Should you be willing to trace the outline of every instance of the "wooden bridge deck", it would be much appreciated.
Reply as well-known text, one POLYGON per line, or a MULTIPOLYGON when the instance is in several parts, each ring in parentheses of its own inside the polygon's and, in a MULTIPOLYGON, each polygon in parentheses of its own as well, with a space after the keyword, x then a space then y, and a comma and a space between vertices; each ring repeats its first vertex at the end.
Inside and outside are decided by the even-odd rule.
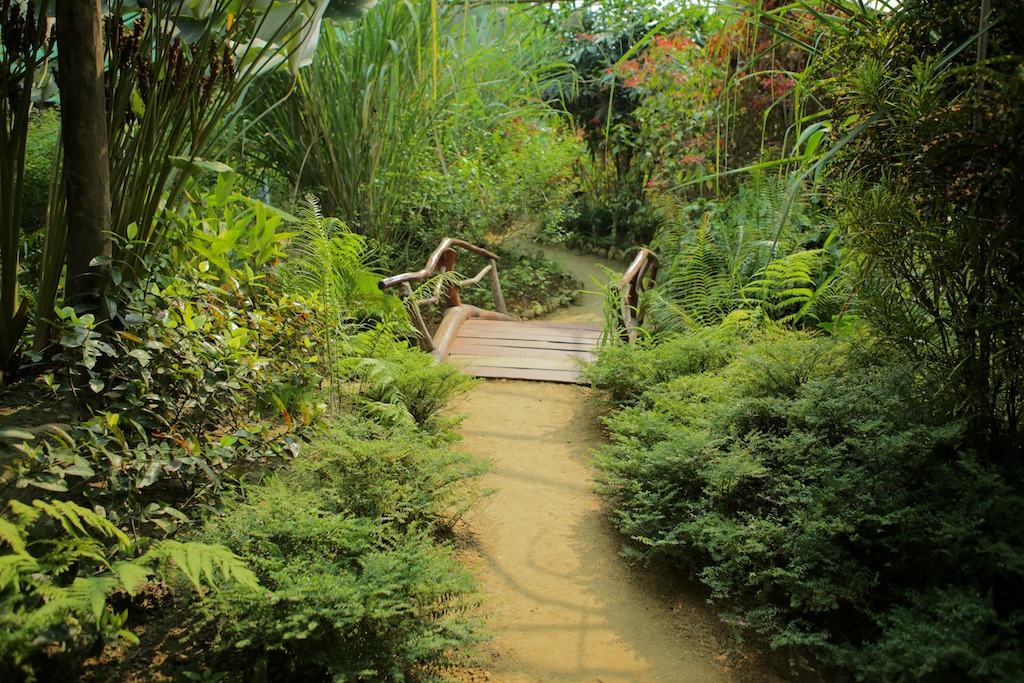
POLYGON ((464 366, 465 371, 478 377, 532 380, 571 383, 578 383, 583 365, 594 360, 593 350, 599 345, 603 327, 597 325, 545 322, 498 320, 470 318, 462 322, 448 350, 446 359, 464 366))

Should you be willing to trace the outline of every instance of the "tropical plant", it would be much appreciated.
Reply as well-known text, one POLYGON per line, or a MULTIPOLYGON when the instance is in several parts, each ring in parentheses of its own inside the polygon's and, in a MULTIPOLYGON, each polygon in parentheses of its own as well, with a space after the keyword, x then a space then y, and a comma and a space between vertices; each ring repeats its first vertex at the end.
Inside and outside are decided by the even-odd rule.
POLYGON ((399 298, 382 293, 377 284, 379 277, 368 269, 371 254, 363 237, 354 233, 339 218, 323 216, 318 199, 308 194, 304 200, 295 234, 288 244, 288 258, 280 273, 287 289, 297 295, 303 296, 317 312, 316 321, 319 339, 323 342, 321 350, 321 367, 329 380, 328 395, 333 408, 339 408, 343 393, 342 382, 347 361, 359 344, 352 339, 363 334, 374 338, 414 334, 399 298))
POLYGON ((439 547, 431 534, 453 523, 473 497, 471 481, 486 468, 472 457, 430 444, 420 432, 388 428, 386 441, 368 421, 351 418, 337 425, 333 436, 295 462, 295 469, 254 487, 225 515, 210 520, 204 533, 206 540, 225 543, 241 556, 251 560, 264 590, 257 592, 240 588, 220 591, 206 605, 206 613, 219 632, 217 646, 264 660, 269 676, 395 681, 408 680, 437 681, 445 669, 467 658, 481 634, 470 612, 476 602, 472 578, 447 548, 439 547))
POLYGON ((319 52, 311 68, 300 75, 295 94, 268 117, 262 147, 268 158, 294 185, 318 188, 329 213, 338 215, 347 224, 385 244, 394 244, 395 212, 407 183, 415 153, 433 133, 438 109, 438 76, 431 68, 438 44, 432 38, 436 25, 430 2, 410 3, 389 1, 377 4, 359 23, 351 26, 328 25, 324 31, 319 52))
POLYGON ((33 104, 33 88, 52 54, 53 44, 45 14, 47 2, 43 2, 38 13, 35 5, 3 0, 0 4, 0 91, 5 95, 0 100, 0 204, 0 321, 0 384, 4 373, 10 373, 16 366, 15 354, 28 322, 28 298, 19 296, 20 263, 22 256, 22 214, 25 192, 26 148, 33 104))
POLYGON ((470 239, 495 227, 506 229, 512 217, 534 207, 553 213, 570 182, 558 167, 531 168, 530 164, 552 158, 564 168, 562 149, 546 144, 551 138, 545 125, 531 123, 541 118, 542 107, 530 101, 554 61, 538 29, 519 12, 502 13, 483 7, 467 13, 456 7, 437 7, 435 3, 388 0, 377 5, 357 23, 329 26, 312 69, 301 72, 295 95, 267 119, 259 146, 269 163, 296 186, 316 188, 328 212, 336 214, 355 231, 373 239, 388 258, 411 245, 417 254, 434 246, 430 241, 451 234, 470 239), (514 157, 521 146, 535 142, 549 152, 514 157), (547 184, 542 200, 534 191, 547 184), (529 188, 516 189, 527 180, 529 188))
POLYGON ((887 30, 838 38, 831 54, 842 53, 844 61, 832 60, 844 96, 835 110, 836 121, 845 121, 844 132, 865 121, 841 158, 841 182, 833 195, 864 262, 863 292, 875 319, 895 341, 943 376, 945 389, 962 398, 956 412, 970 419, 974 434, 986 443, 993 459, 1017 463, 1024 433, 1024 344, 1024 316, 1020 311, 1023 239, 1018 228, 1024 209, 1015 180, 1023 172, 1017 149, 1024 133, 1023 26, 1015 4, 997 1, 983 4, 959 3, 940 7, 920 2, 902 3, 887 16, 887 30))
POLYGON ((8 464, 18 484, 73 494, 104 510, 108 518, 124 524, 154 524, 170 533, 190 522, 205 508, 218 506, 222 488, 254 470, 273 468, 293 456, 301 439, 318 417, 309 400, 321 381, 316 311, 302 300, 285 295, 273 275, 287 235, 278 229, 288 216, 234 192, 226 175, 208 196, 197 198, 188 220, 176 216, 164 253, 143 259, 144 279, 128 279, 116 265, 112 268, 118 335, 103 336, 96 316, 65 307, 55 310, 61 349, 53 358, 64 370, 44 374, 43 381, 59 396, 70 396, 91 418, 64 433, 59 431, 39 442, 18 446, 19 455, 8 464))
POLYGON ((832 320, 850 297, 844 278, 845 268, 837 231, 805 200, 787 207, 791 180, 769 173, 754 172, 728 202, 687 202, 667 196, 658 204, 664 220, 652 246, 659 254, 662 265, 658 284, 646 301, 651 331, 672 332, 720 323, 731 311, 762 309, 770 318, 795 325, 832 320))
POLYGON ((200 595, 219 584, 235 584, 258 590, 258 580, 245 564, 224 546, 169 540, 141 544, 130 539, 117 525, 90 509, 68 501, 36 499, 27 504, 12 500, 0 518, 0 624, 0 669, 7 677, 34 680, 40 666, 39 655, 44 649, 57 647, 79 653, 115 638, 138 643, 138 638, 125 628, 127 612, 115 612, 109 604, 109 597, 117 590, 133 597, 155 572, 166 577, 172 567, 185 576, 200 595))
MULTIPOLYGON (((179 208, 194 177, 206 171, 225 169, 208 158, 223 154, 240 131, 239 120, 248 103, 245 96, 253 84, 267 73, 286 65, 296 69, 309 60, 327 3, 293 0, 269 12, 259 0, 245 0, 241 3, 216 2, 198 5, 181 0, 142 8, 132 0, 112 3, 105 33, 104 60, 107 66, 107 126, 110 138, 111 222, 109 234, 124 239, 130 230, 138 241, 133 252, 121 254, 118 241, 113 250, 114 259, 135 267, 148 250, 159 248, 166 225, 159 217, 166 207, 179 208)), ((35 346, 39 351, 49 342, 49 323, 60 285, 67 241, 66 208, 62 192, 54 193, 43 248, 35 346)), ((350 2, 336 2, 337 9, 352 8, 350 2)), ((64 185, 58 175, 58 190, 64 185)))

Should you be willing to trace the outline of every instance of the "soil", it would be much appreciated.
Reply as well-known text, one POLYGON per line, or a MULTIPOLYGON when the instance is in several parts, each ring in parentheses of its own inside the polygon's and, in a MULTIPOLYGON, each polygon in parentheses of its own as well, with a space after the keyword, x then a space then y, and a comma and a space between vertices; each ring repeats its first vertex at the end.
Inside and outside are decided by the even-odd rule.
MULTIPOLYGON (((464 542, 463 556, 479 577, 486 597, 493 640, 485 646, 484 665, 461 674, 463 683, 536 683, 540 682, 591 683, 774 683, 781 680, 761 658, 736 653, 728 632, 707 602, 706 592, 665 570, 632 567, 618 554, 625 540, 610 526, 609 513, 594 490, 594 470, 588 461, 591 449, 604 441, 598 417, 602 409, 593 391, 587 387, 491 379, 475 387, 456 408, 465 415, 460 448, 493 461, 494 468, 483 483, 496 491, 473 507, 456 530, 464 542)), ((582 306, 564 310, 553 319, 600 322, 600 295, 583 297, 582 306)), ((572 256, 560 251, 553 255, 587 282, 598 258, 572 256)))

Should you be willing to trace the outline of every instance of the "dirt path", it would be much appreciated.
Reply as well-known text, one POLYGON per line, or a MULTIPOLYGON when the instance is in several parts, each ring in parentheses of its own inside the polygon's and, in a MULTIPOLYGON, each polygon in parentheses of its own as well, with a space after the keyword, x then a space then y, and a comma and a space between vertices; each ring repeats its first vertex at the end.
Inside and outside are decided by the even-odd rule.
MULTIPOLYGON (((768 675, 744 666, 742 677, 729 669, 723 651, 721 626, 698 592, 678 589, 644 571, 630 569, 618 554, 622 539, 611 526, 593 489, 593 469, 588 463, 589 450, 603 439, 596 416, 600 408, 584 386, 493 380, 479 384, 457 407, 466 417, 460 448, 492 460, 496 466, 483 483, 497 492, 479 503, 456 531, 467 540, 465 557, 481 579, 491 615, 489 625, 495 638, 487 647, 485 668, 464 674, 463 681, 506 683, 677 683, 777 681, 768 675)), ((573 320, 582 313, 571 309, 559 317, 573 320)))

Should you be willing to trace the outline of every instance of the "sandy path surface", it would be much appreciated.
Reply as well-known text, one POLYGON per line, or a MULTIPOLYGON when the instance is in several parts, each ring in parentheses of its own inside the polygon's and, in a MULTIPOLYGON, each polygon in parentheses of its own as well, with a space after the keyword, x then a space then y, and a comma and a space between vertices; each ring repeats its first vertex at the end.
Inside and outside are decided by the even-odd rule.
MULTIPOLYGON (((465 541, 464 557, 483 583, 493 640, 486 648, 484 668, 464 673, 463 681, 506 683, 634 683, 773 682, 779 680, 753 666, 744 666, 740 674, 727 667, 722 627, 698 590, 682 588, 642 570, 631 569, 618 554, 622 539, 610 524, 593 487, 593 469, 588 460, 590 449, 604 440, 596 417, 600 408, 586 387, 519 381, 489 380, 474 388, 455 409, 468 416, 463 424, 460 448, 493 461, 495 467, 483 483, 497 492, 478 503, 455 530, 465 541)), ((600 313, 599 299, 585 311, 570 309, 557 317, 575 320, 600 313)))

